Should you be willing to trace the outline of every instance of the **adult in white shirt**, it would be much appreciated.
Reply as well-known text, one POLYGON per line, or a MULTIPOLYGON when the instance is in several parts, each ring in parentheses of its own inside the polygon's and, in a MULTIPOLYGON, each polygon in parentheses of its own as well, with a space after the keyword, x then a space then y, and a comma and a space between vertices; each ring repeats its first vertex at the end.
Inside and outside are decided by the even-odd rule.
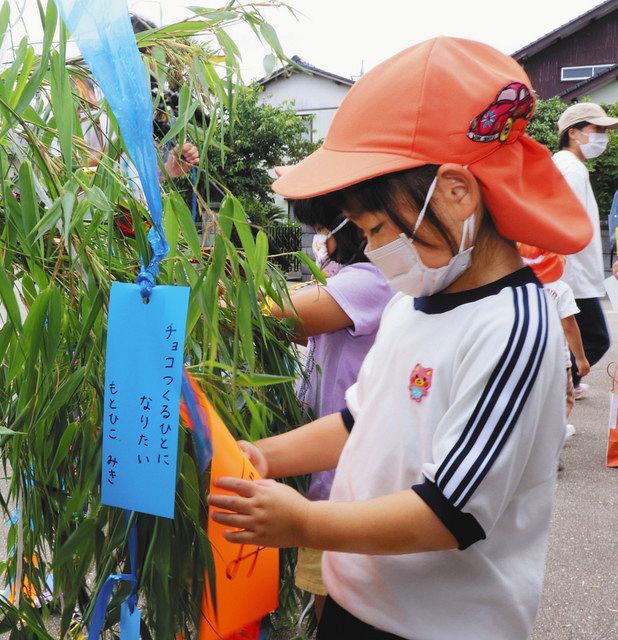
MULTIPOLYGON (((593 193, 585 160, 600 156, 606 149, 609 137, 606 130, 618 128, 618 118, 609 117, 597 103, 579 103, 568 107, 558 120, 559 150, 553 157, 555 164, 588 213, 594 230, 590 243, 579 253, 567 256, 563 279, 573 290, 580 313, 576 316, 586 356, 591 366, 597 363, 610 346, 609 333, 599 299, 605 294, 603 283, 604 273, 598 207, 593 193)), ((580 383, 577 367, 573 365, 572 372, 576 399, 583 396, 587 386, 580 383)))

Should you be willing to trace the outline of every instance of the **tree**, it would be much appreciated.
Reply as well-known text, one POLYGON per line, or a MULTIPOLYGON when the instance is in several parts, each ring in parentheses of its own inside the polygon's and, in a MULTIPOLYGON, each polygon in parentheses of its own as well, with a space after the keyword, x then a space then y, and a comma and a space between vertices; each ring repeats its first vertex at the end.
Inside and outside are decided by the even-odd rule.
MULTIPOLYGON (((611 134, 608 149, 600 157, 586 162, 590 170, 591 181, 601 216, 608 216, 614 194, 618 185, 618 136, 611 134)), ((558 151, 558 142, 557 123, 560 116, 569 105, 565 104, 557 96, 546 100, 538 100, 536 112, 527 129, 527 133, 539 142, 545 145, 553 152, 558 151)), ((618 117, 618 102, 613 105, 602 105, 608 115, 618 117)))
POLYGON ((291 104, 276 107, 268 104, 259 104, 259 97, 263 89, 259 83, 238 89, 235 113, 222 141, 228 149, 224 159, 216 148, 211 148, 209 154, 210 171, 213 177, 232 192, 242 203, 253 224, 267 227, 279 218, 282 212, 274 203, 271 187, 273 177, 269 170, 278 165, 297 162, 316 149, 318 145, 303 139, 303 135, 306 131, 306 122, 296 114, 291 104))

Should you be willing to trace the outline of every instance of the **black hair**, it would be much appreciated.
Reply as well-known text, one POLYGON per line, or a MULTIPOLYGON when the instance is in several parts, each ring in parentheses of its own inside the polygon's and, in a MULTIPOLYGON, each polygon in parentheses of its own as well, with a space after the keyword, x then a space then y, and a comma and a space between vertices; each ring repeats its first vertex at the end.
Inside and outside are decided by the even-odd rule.
POLYGON ((561 150, 569 147, 570 144, 569 133, 570 128, 581 130, 590 123, 586 121, 582 121, 569 126, 562 133, 559 138, 559 142, 558 146, 559 150, 561 150))
POLYGON ((130 18, 133 31, 136 34, 152 29, 156 29, 157 25, 153 22, 143 17, 136 14, 131 14, 130 18))
MULTIPOLYGON (((325 206, 338 211, 345 210, 352 213, 356 210, 372 212, 380 211, 386 213, 396 226, 409 237, 414 236, 414 230, 398 212, 403 205, 409 207, 418 212, 421 210, 432 182, 437 174, 440 165, 428 165, 376 177, 323 196, 327 200, 325 206)), ((424 220, 448 246, 454 255, 459 251, 459 244, 446 227, 429 204, 426 209, 424 220)), ((487 209, 479 230, 479 240, 490 231, 497 232, 492 218, 487 209)), ((415 236, 415 242, 424 246, 432 246, 433 243, 426 239, 426 235, 415 236)))
MULTIPOLYGON (((324 227, 332 231, 345 219, 342 211, 331 204, 329 196, 318 196, 304 200, 297 200, 293 202, 293 208, 296 218, 301 222, 312 227, 324 227)), ((345 265, 369 261, 364 252, 366 241, 361 230, 350 221, 332 236, 336 241, 336 250, 329 255, 330 259, 340 264, 345 265)))

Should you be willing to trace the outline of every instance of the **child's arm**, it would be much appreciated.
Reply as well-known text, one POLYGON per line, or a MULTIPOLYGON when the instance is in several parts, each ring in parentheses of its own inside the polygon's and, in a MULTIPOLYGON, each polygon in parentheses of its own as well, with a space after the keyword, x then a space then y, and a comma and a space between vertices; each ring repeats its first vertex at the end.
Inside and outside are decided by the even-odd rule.
POLYGON ((273 316, 280 318, 292 318, 297 321, 294 329, 293 340, 298 343, 306 343, 307 337, 336 331, 353 326, 352 320, 323 286, 308 286, 292 293, 291 298, 292 306, 284 305, 283 309, 274 303, 270 310, 273 316))
POLYGON ((376 555, 381 554, 399 554, 428 551, 450 550, 458 547, 456 539, 431 509, 412 489, 362 502, 309 501, 290 487, 270 480, 248 481, 235 478, 220 478, 216 485, 239 495, 210 494, 208 501, 210 505, 227 511, 211 510, 214 521, 239 530, 229 530, 223 535, 227 540, 238 543, 280 547, 303 546, 310 548, 376 555))
POLYGON ((254 443, 243 442, 239 443, 245 454, 263 477, 276 478, 300 475, 336 468, 342 450, 349 434, 339 412, 324 417, 286 433, 260 440, 254 443))
POLYGON ((563 330, 570 350, 573 354, 576 362, 577 373, 581 378, 588 374, 590 370, 590 366, 587 360, 584 350, 579 329, 574 314, 561 319, 563 330))

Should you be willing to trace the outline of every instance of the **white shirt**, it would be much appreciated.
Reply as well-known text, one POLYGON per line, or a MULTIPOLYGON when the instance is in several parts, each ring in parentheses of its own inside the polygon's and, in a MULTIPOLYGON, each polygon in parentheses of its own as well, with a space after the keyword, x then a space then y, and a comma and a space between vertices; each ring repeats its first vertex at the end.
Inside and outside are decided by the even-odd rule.
POLYGON ((528 267, 496 282, 471 291, 417 299, 397 294, 385 310, 375 343, 363 364, 357 383, 348 390, 345 400, 356 421, 340 458, 331 495, 333 501, 361 501, 413 488, 458 539, 460 550, 388 556, 325 552, 322 571, 329 595, 349 612, 377 628, 414 640, 525 640, 532 628, 540 597, 558 457, 564 435, 564 403, 565 373, 562 330, 555 310, 528 267))
MULTIPOLYGON (((544 286, 546 292, 556 306, 560 320, 574 315, 580 312, 573 293, 569 285, 560 279, 553 282, 547 283, 544 286)), ((570 350, 565 336, 564 345, 565 343, 565 360, 567 369, 571 366, 570 350)))
POLYGON ((593 193, 587 167, 575 154, 567 150, 562 150, 553 155, 553 161, 562 174, 566 181, 585 208, 593 227, 593 236, 589 244, 581 251, 572 255, 567 255, 564 273, 562 278, 572 289, 576 299, 604 297, 605 293, 603 282, 604 278, 603 257, 598 206, 593 193))

